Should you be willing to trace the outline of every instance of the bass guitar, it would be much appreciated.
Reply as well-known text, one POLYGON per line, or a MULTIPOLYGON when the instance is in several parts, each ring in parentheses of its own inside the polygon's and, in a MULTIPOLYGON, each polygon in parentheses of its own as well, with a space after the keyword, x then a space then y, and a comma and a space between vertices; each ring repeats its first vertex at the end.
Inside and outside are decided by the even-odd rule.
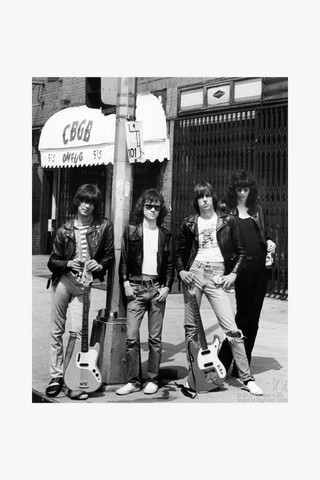
POLYGON ((213 343, 209 346, 207 343, 197 300, 195 293, 194 286, 189 291, 191 299, 195 323, 199 337, 199 343, 194 340, 188 341, 188 350, 192 368, 188 377, 188 382, 191 389, 201 392, 207 392, 215 389, 223 383, 226 377, 226 371, 224 366, 218 357, 218 353, 220 344, 220 340, 218 335, 214 335, 213 343))
POLYGON ((96 343, 93 347, 89 347, 89 297, 91 286, 93 279, 91 272, 87 272, 85 264, 81 282, 84 286, 83 303, 82 332, 76 335, 74 346, 71 357, 64 374, 64 381, 67 387, 72 391, 79 390, 88 393, 94 392, 101 386, 102 380, 101 373, 97 365, 100 349, 100 344, 96 343))

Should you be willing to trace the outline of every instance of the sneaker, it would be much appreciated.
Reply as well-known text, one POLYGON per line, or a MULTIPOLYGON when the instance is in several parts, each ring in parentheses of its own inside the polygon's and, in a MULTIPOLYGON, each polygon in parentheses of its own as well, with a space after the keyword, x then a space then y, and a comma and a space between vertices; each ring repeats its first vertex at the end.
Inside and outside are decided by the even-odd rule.
POLYGON ((155 382, 149 381, 146 385, 144 389, 144 393, 147 394, 152 394, 156 393, 158 389, 158 385, 155 382))
POLYGON ((52 378, 48 386, 45 391, 46 395, 53 397, 58 396, 61 391, 64 383, 63 381, 63 377, 55 377, 57 378, 52 378))
POLYGON ((121 395, 126 395, 135 392, 140 391, 140 387, 136 386, 129 382, 127 384, 116 391, 116 394, 121 395))
POLYGON ((245 384, 244 383, 244 388, 250 392, 251 394, 256 395, 263 395, 263 392, 261 388, 257 386, 257 384, 252 380, 245 384))

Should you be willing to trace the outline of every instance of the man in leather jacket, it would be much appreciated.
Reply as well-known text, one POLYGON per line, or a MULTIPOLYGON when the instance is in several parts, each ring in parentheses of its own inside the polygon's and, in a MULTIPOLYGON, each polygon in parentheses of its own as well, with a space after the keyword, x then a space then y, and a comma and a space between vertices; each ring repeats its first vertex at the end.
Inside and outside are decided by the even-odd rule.
MULTIPOLYGON (((193 287, 200 308, 203 293, 205 294, 230 344, 234 358, 238 368, 240 379, 247 390, 254 395, 263 395, 262 391, 256 384, 251 374, 244 347, 243 335, 236 325, 232 308, 226 290, 230 288, 244 264, 246 253, 245 247, 236 217, 220 212, 217 208, 217 200, 212 187, 207 181, 195 185, 193 204, 197 214, 189 217, 183 221, 178 234, 175 263, 179 278, 182 280, 185 306, 185 319, 184 324, 187 343, 197 341, 197 331, 194 318, 191 295, 189 289, 193 287)), ((191 369, 191 360, 187 354, 189 366, 191 369)))
POLYGON ((116 391, 117 395, 126 395, 140 390, 142 386, 142 380, 140 374, 140 355, 139 332, 140 326, 145 313, 148 312, 148 324, 149 336, 148 340, 149 350, 147 375, 148 379, 144 391, 145 395, 157 393, 159 380, 159 371, 162 349, 162 329, 165 310, 166 297, 171 289, 174 277, 174 252, 173 241, 171 233, 160 225, 167 213, 163 197, 156 189, 149 189, 144 192, 138 201, 135 211, 135 219, 136 223, 127 225, 123 235, 119 271, 121 281, 127 301, 127 337, 126 346, 127 384, 116 391))
MULTIPOLYGON (((108 269, 112 266, 114 259, 114 241, 113 226, 109 219, 99 217, 102 198, 101 191, 95 185, 85 184, 78 189, 73 201, 73 205, 76 215, 73 219, 66 222, 57 232, 50 257, 48 263, 48 267, 52 274, 47 286, 52 282, 52 294, 50 340, 50 373, 52 378, 46 390, 47 395, 54 396, 59 394, 63 386, 64 358, 62 337, 64 333, 68 307, 70 308, 72 325, 72 331, 81 333, 83 310, 83 288, 82 277, 85 267, 87 272, 91 273, 93 278, 98 278, 102 281, 108 269)), ((78 397, 82 399, 87 398, 87 393, 78 397)))

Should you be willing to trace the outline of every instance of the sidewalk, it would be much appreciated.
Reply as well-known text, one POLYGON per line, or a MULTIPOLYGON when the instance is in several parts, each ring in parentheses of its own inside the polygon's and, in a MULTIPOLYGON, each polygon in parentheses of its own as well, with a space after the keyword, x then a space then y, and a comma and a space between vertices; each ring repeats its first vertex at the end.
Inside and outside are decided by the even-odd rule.
MULTIPOLYGON (((260 320, 260 325, 251 366, 251 371, 257 383, 264 391, 264 397, 253 396, 240 388, 240 382, 229 375, 220 389, 213 392, 200 394, 194 399, 184 396, 175 383, 184 384, 187 377, 187 367, 183 325, 184 308, 182 295, 175 286, 172 293, 168 296, 163 331, 163 350, 161 368, 168 378, 163 378, 158 392, 154 395, 145 395, 143 391, 124 396, 118 396, 115 392, 120 385, 107 385, 104 391, 92 393, 86 401, 71 400, 62 393, 51 401, 59 403, 155 403, 159 402, 202 403, 243 403, 288 402, 288 361, 287 346, 288 302, 266 297, 260 320)), ((33 296, 32 349, 32 388, 36 401, 47 400, 44 393, 50 379, 49 370, 49 338, 51 291, 45 288, 50 273, 46 267, 48 256, 33 256, 32 285, 33 296)), ((213 312, 204 296, 201 308, 201 316, 209 345, 214 334, 218 334, 222 340, 223 334, 213 312)), ((105 307, 105 291, 93 287, 91 295, 91 306, 89 318, 90 327, 99 310, 105 307)), ((144 378, 148 354, 147 333, 147 321, 143 320, 140 333, 142 370, 144 378)), ((66 346, 70 327, 70 320, 68 317, 64 342, 66 346)), ((229 294, 233 307, 235 308, 234 294, 229 294)))

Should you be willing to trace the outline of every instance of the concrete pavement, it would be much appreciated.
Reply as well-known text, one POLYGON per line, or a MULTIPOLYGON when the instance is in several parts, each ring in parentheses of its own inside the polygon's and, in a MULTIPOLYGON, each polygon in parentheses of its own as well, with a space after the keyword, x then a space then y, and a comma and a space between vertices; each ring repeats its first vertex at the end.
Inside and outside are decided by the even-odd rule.
MULTIPOLYGON (((194 399, 185 396, 175 383, 184 384, 187 377, 187 367, 183 325, 184 308, 182 295, 175 286, 172 293, 168 296, 163 331, 163 351, 161 367, 163 375, 159 391, 154 395, 145 395, 143 391, 124 396, 118 396, 115 392, 120 385, 107 385, 103 391, 92 393, 86 401, 71 400, 62 392, 52 401, 59 403, 162 403, 176 402, 193 404, 198 403, 255 403, 288 402, 288 337, 287 333, 288 313, 288 302, 266 297, 260 320, 260 327, 252 359, 251 370, 258 384, 264 391, 264 397, 256 397, 243 390, 239 381, 229 376, 221 388, 213 392, 200 394, 194 399)), ((48 256, 33 256, 32 287, 33 294, 32 329, 32 379, 33 401, 46 401, 45 389, 50 379, 49 370, 49 338, 51 291, 45 288, 50 273, 46 267, 48 256)), ((218 334, 222 340, 223 334, 208 301, 204 298, 201 307, 201 315, 208 343, 212 342, 213 334, 218 334)), ((91 306, 89 318, 90 327, 99 310, 105 307, 105 291, 93 287, 91 295, 91 306)), ((147 321, 143 320, 140 333, 142 370, 144 379, 148 355, 147 332, 147 321)), ((235 301, 234 294, 230 293, 231 302, 235 310, 235 301)), ((70 318, 67 319, 66 333, 70 330, 70 318)), ((68 332, 64 338, 65 347, 68 339, 68 332)))

